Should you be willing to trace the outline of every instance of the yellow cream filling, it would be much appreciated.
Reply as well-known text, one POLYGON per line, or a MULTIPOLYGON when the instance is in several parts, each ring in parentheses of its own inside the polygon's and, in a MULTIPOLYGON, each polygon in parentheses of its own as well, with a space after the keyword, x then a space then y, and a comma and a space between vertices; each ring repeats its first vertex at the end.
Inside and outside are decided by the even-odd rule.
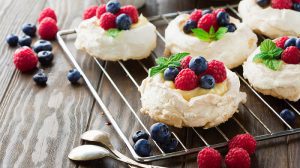
POLYGON ((150 21, 146 20, 148 19, 146 18, 142 15, 140 15, 137 23, 131 25, 131 29, 137 28, 142 26, 148 23, 150 21))

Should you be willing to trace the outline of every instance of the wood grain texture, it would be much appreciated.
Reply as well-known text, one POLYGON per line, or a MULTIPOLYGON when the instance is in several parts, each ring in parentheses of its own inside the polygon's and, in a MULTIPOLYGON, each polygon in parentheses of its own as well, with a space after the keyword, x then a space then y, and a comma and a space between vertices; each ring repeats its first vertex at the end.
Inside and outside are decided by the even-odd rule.
MULTIPOLYGON (((68 160, 67 156, 71 149, 86 142, 80 141, 80 134, 89 129, 98 129, 110 132, 113 145, 121 152, 131 157, 130 152, 111 126, 84 84, 71 86, 66 79, 66 73, 72 67, 57 43, 53 41, 55 58, 53 65, 44 69, 49 76, 48 86, 43 88, 35 85, 31 78, 34 73, 23 74, 15 70, 12 61, 12 55, 15 49, 7 47, 4 41, 1 41, 0 52, 0 124, 0 167, 127 167, 126 165, 110 159, 76 163, 68 160)), ((58 15, 58 24, 61 29, 75 28, 80 22, 82 11, 88 6, 98 4, 97 0, 76 1, 72 0, 57 1, 53 0, 26 0, 22 1, 16 0, 0 0, 0 15, 2 19, 0 23, 2 29, 0 36, 4 39, 7 34, 12 33, 22 34, 20 28, 22 24, 28 22, 35 23, 40 11, 47 6, 54 8, 58 15)), ((117 121, 125 135, 129 137, 136 131, 142 128, 130 110, 91 58, 85 54, 76 50, 73 44, 75 36, 68 36, 66 40, 68 46, 87 75, 112 114, 117 121)), ((251 159, 253 168, 273 167, 280 168, 297 168, 300 164, 299 135, 292 136, 259 142, 257 153, 251 159)), ((140 10, 144 15, 148 16, 197 8, 204 8, 214 5, 220 5, 225 4, 223 0, 218 1, 214 0, 209 1, 193 0, 147 0, 145 6, 140 10)), ((139 113, 140 103, 137 89, 118 63, 108 62, 103 64, 122 93, 148 128, 155 122, 148 117, 139 113)), ((248 100, 246 104, 253 112, 263 120, 273 132, 286 129, 278 119, 243 83, 240 90, 248 93, 248 100)), ((256 135, 268 133, 250 114, 242 104, 235 117, 244 124, 246 130, 256 135)), ((153 162, 152 164, 178 168, 183 167, 189 168, 197 167, 196 154, 153 162)), ((181 129, 171 128, 180 138, 188 148, 203 146, 204 144, 191 129, 181 129)), ((139 85, 147 75, 142 68, 136 61, 128 61, 124 64, 139 85)), ((197 128, 198 132, 205 137, 209 145, 225 141, 215 128, 206 130, 197 128)), ((242 131, 234 120, 218 126, 229 138, 242 131)), ((269 97, 264 97, 279 111, 287 106, 283 102, 269 97)), ((158 46, 155 51, 159 55, 163 55, 164 43, 158 39, 158 46)), ((158 31, 164 35, 166 23, 156 22, 158 31)), ((149 68, 153 65, 154 56, 141 61, 149 68)), ((226 155, 226 149, 221 149, 222 156, 226 155)), ((153 148, 153 153, 158 155, 157 149, 153 148)), ((293 104, 299 109, 300 103, 293 104)), ((298 117, 296 127, 300 124, 298 117)), ((239 0, 234 0, 229 3, 235 3, 239 0)), ((236 71, 241 72, 240 67, 236 71)))

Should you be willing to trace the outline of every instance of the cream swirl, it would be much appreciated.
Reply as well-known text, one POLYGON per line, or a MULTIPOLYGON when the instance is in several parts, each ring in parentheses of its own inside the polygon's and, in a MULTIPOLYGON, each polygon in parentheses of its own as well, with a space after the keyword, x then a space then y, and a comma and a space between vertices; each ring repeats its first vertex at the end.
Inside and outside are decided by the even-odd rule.
POLYGON ((185 34, 182 30, 184 24, 187 20, 189 16, 188 14, 181 14, 169 23, 169 24, 165 31, 166 45, 166 52, 174 53, 185 52, 189 52, 193 56, 198 56, 200 55, 205 56, 206 59, 211 60, 215 59, 224 62, 228 68, 233 68, 238 66, 242 64, 247 58, 256 48, 257 38, 250 28, 249 29, 246 25, 231 17, 230 20, 237 26, 237 30, 232 33, 226 33, 224 37, 218 41, 206 42, 199 40, 198 38, 191 35, 185 34))
POLYGON ((75 43, 76 48, 80 49, 85 51, 92 56, 98 57, 103 60, 108 60, 113 61, 120 60, 137 59, 141 59, 145 58, 149 56, 151 52, 156 46, 156 29, 154 25, 141 15, 137 24, 133 25, 131 29, 122 31, 114 38, 107 35, 105 30, 100 27, 98 23, 98 18, 94 17, 90 19, 82 21, 77 30, 77 37, 75 43))

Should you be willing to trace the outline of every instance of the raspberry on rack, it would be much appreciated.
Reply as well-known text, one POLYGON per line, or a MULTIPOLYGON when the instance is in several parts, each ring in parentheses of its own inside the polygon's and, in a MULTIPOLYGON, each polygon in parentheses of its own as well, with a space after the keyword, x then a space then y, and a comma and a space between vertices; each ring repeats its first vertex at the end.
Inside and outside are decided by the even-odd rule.
POLYGON ((201 168, 221 168, 222 162, 222 157, 220 153, 216 150, 212 148, 208 147, 207 147, 203 149, 198 153, 197 159, 198 167, 201 168))
POLYGON ((235 148, 237 147, 245 149, 249 154, 250 155, 254 153, 256 149, 256 141, 252 135, 248 134, 240 134, 238 135, 237 135, 230 140, 228 144, 229 149, 235 148))
POLYGON ((42 39, 49 40, 54 40, 56 38, 56 34, 58 31, 58 26, 56 25, 56 21, 53 19, 49 17, 47 17, 43 19, 40 24, 38 28, 38 33, 42 39))
POLYGON ((225 158, 225 163, 227 167, 228 168, 250 168, 250 159, 249 155, 247 151, 241 148, 233 148, 231 149, 230 149, 225 158))

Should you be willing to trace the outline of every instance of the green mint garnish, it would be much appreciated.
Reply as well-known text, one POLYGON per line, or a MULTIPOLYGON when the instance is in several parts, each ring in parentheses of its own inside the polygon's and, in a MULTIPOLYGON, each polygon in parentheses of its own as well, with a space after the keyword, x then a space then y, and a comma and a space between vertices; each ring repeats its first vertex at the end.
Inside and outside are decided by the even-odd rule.
POLYGON ((192 29, 192 31, 196 37, 202 41, 208 42, 220 40, 225 34, 228 30, 226 27, 220 27, 217 31, 216 33, 213 26, 212 26, 209 31, 210 32, 207 32, 204 30, 200 28, 198 28, 192 29))
POLYGON ((121 31, 118 29, 110 29, 106 31, 106 35, 114 38, 118 36, 121 31))
POLYGON ((280 56, 283 51, 283 49, 277 47, 275 43, 271 40, 269 39, 267 39, 263 41, 260 46, 260 51, 262 51, 254 56, 253 61, 258 63, 262 63, 272 70, 278 70, 281 68, 282 62, 280 59, 280 56))
POLYGON ((172 55, 168 58, 164 57, 160 57, 155 60, 157 64, 157 65, 151 68, 150 67, 149 73, 150 77, 151 77, 159 73, 161 73, 165 71, 168 67, 179 67, 180 65, 180 61, 190 53, 179 53, 177 54, 172 55))

